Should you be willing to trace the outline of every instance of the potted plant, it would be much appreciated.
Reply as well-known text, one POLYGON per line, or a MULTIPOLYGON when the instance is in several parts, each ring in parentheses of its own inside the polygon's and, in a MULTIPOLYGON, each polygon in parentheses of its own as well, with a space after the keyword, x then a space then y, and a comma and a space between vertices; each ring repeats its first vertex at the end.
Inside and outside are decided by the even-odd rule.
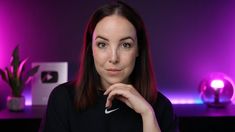
POLYGON ((19 45, 17 45, 14 50, 11 57, 10 66, 3 69, 0 68, 0 74, 3 80, 10 86, 11 90, 11 95, 7 97, 7 108, 11 111, 20 111, 24 110, 25 106, 25 98, 22 94, 26 84, 30 81, 33 75, 38 71, 39 67, 40 66, 36 66, 26 71, 26 63, 28 59, 28 58, 21 60, 20 61, 19 50, 19 45))

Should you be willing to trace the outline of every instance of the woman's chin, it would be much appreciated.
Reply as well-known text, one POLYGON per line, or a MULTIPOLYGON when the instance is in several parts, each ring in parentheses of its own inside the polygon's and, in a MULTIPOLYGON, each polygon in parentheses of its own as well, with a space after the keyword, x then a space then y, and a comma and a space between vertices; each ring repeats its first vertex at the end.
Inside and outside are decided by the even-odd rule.
POLYGON ((102 83, 107 85, 104 86, 108 87, 115 84, 120 83, 126 83, 128 82, 123 79, 112 79, 110 78, 108 79, 102 83))

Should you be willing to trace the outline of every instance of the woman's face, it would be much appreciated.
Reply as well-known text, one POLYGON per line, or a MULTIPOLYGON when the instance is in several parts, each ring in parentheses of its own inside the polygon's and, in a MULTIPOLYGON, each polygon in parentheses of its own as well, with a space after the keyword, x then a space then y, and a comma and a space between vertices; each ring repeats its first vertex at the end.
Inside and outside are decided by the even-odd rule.
POLYGON ((94 59, 95 67, 97 71, 101 78, 101 83, 105 90, 111 85, 117 83, 128 83, 128 79, 133 70, 135 63, 136 58, 138 55, 138 49, 136 31, 134 27, 128 20, 123 17, 117 15, 108 16, 103 18, 100 22, 98 22, 95 28, 92 39, 92 50, 94 59))

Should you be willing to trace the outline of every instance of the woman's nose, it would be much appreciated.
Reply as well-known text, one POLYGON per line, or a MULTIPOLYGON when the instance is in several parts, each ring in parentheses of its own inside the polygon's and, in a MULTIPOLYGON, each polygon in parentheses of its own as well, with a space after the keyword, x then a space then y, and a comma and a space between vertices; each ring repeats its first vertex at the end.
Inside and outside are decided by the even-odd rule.
POLYGON ((118 53, 116 49, 113 49, 110 56, 109 63, 116 64, 120 61, 119 60, 118 53))

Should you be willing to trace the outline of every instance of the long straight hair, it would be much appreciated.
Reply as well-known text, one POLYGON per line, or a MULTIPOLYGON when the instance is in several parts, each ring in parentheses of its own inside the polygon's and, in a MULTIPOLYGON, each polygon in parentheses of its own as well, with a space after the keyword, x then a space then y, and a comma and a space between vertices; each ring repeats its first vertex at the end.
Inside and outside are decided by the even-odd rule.
POLYGON ((131 83, 144 98, 151 104, 155 102, 157 94, 157 90, 154 73, 151 60, 149 43, 148 41, 144 24, 141 18, 133 8, 122 2, 118 1, 118 2, 108 4, 103 6, 95 11, 91 17, 86 28, 84 36, 84 41, 82 50, 81 55, 80 63, 80 67, 78 75, 76 82, 75 97, 75 105, 78 110, 84 110, 91 106, 95 104, 98 93, 98 88, 102 88, 101 83, 100 77, 95 68, 93 55, 92 50, 92 36, 95 28, 98 22, 102 20, 105 17, 113 15, 117 15, 126 18, 129 22, 133 24, 136 30, 137 36, 138 48, 138 52, 139 56, 136 59, 135 66, 129 78, 131 83))

